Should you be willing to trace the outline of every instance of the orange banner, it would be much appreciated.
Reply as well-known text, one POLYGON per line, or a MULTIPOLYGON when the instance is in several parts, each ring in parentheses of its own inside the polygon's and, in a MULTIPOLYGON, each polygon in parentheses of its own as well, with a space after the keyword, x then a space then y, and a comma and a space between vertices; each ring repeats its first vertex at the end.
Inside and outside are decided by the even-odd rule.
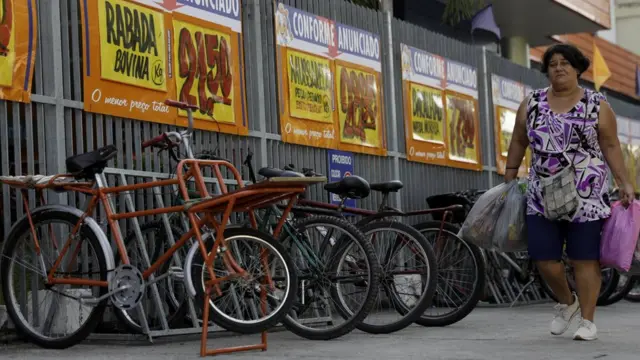
POLYGON ((234 0, 234 6, 227 9, 213 11, 194 4, 179 4, 174 1, 126 0, 81 1, 83 33, 84 69, 84 106, 87 111, 121 117, 168 124, 186 125, 186 112, 163 105, 166 99, 182 101, 200 107, 194 112, 195 128, 237 134, 247 134, 245 103, 244 75, 239 69, 243 60, 239 0, 234 0))
POLYGON ((37 35, 37 21, 35 0, 0 0, 0 99, 27 103, 31 101, 31 87, 34 70, 37 35))
POLYGON ((280 127, 283 141, 302 145, 377 155, 386 155, 386 141, 382 100, 381 51, 379 35, 339 23, 329 19, 277 2, 274 17, 278 76, 278 94, 280 127))

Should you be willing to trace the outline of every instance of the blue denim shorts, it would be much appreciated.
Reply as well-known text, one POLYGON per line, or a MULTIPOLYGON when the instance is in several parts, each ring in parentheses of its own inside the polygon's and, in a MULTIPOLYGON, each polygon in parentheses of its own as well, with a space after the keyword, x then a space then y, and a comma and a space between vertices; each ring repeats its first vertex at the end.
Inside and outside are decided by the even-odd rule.
POLYGON ((537 261, 552 260, 561 260, 563 253, 563 247, 566 242, 566 252, 569 259, 576 260, 600 260, 600 250, 601 232, 603 224, 603 220, 599 220, 580 223, 573 223, 566 221, 551 221, 540 215, 526 215, 528 242, 528 251, 530 258, 537 261))

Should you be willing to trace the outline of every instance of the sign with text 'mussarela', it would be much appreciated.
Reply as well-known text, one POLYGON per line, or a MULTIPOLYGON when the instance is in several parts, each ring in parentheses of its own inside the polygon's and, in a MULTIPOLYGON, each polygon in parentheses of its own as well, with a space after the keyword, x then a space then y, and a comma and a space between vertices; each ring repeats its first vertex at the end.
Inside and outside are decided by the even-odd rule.
POLYGON ((287 6, 277 2, 274 16, 277 45, 277 56, 279 73, 278 84, 281 129, 283 141, 311 146, 382 155, 386 154, 385 131, 383 119, 380 40, 378 35, 338 23, 334 21, 287 6))
POLYGON ((176 100, 199 106, 194 112, 196 128, 239 134, 247 134, 245 103, 244 74, 240 71, 243 60, 241 9, 240 0, 211 1, 178 0, 82 0, 84 38, 84 102, 86 110, 120 117, 172 124, 186 125, 186 112, 168 107, 163 102, 168 99, 176 100))
POLYGON ((482 170, 479 132, 477 72, 475 68, 401 43, 401 58, 407 151, 408 160, 474 170, 482 170))

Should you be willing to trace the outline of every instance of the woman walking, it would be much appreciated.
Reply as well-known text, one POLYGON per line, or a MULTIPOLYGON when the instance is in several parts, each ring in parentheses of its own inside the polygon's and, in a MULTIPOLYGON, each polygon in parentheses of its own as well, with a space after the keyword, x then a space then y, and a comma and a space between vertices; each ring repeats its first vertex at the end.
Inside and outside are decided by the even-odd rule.
POLYGON ((565 333, 580 312, 582 319, 574 336, 575 340, 597 340, 597 329, 594 323, 594 314, 601 283, 601 273, 599 259, 601 229, 605 218, 610 217, 610 205, 608 195, 608 167, 619 185, 622 203, 626 206, 634 199, 634 190, 628 180, 618 137, 615 114, 602 94, 579 86, 578 79, 589 67, 590 61, 573 45, 559 44, 548 48, 543 57, 542 72, 546 74, 550 82, 550 87, 536 90, 520 105, 508 153, 505 182, 515 179, 528 145, 532 151, 532 161, 527 193, 527 230, 529 255, 535 262, 542 276, 561 302, 556 307, 557 312, 551 324, 551 333, 556 336, 565 333), (564 244, 575 273, 577 295, 570 292, 562 259, 564 244))

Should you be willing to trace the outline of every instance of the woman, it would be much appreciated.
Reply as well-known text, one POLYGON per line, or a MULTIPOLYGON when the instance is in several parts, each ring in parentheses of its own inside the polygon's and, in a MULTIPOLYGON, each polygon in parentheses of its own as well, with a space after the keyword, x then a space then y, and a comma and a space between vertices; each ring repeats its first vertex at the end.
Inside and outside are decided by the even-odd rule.
POLYGON ((576 47, 565 44, 559 44, 548 48, 543 57, 542 72, 546 74, 551 84, 548 88, 535 90, 519 107, 513 134, 508 153, 505 181, 515 180, 527 146, 531 147, 532 159, 527 196, 527 230, 529 255, 535 262, 542 276, 561 302, 556 307, 557 312, 551 324, 551 334, 561 336, 569 327, 573 319, 581 312, 582 320, 574 336, 575 340, 597 340, 597 330, 593 319, 601 282, 599 259, 600 235, 603 222, 610 214, 607 165, 611 170, 617 183, 621 185, 620 194, 622 202, 626 207, 634 198, 634 189, 629 183, 618 138, 615 114, 602 94, 579 86, 578 79, 589 67, 590 62, 576 47), (570 211, 560 216, 551 216, 554 202, 544 197, 543 187, 551 179, 566 174, 574 178, 577 191, 577 199, 570 211), (566 252, 574 267, 577 295, 570 291, 561 259, 565 243, 566 252))

